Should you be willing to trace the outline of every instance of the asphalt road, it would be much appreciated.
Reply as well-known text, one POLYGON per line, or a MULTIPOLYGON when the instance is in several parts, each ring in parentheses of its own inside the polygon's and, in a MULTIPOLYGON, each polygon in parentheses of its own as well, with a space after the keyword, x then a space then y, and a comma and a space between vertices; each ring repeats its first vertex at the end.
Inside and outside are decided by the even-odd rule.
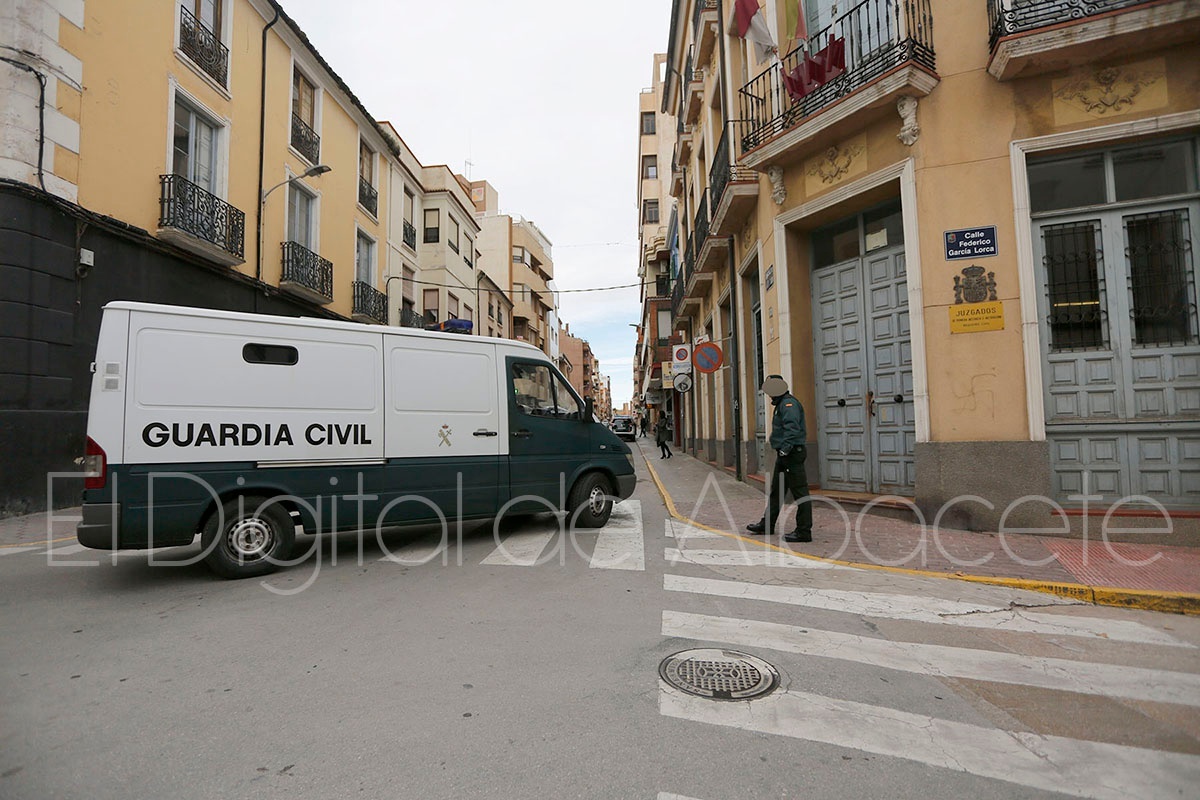
POLYGON ((172 564, 151 566, 143 553, 111 557, 64 543, 0 550, 0 798, 505 798, 868 798, 1195 797, 1200 781, 1200 619, 1068 604, 1048 595, 820 565, 671 522, 642 464, 638 490, 603 531, 563 536, 548 515, 494 533, 490 524, 470 527, 440 550, 436 531, 398 531, 361 545, 353 535, 322 541, 307 562, 263 580, 223 581, 188 560, 195 548, 154 553, 172 564), (659 662, 688 648, 730 648, 760 657, 779 670, 779 688, 754 701, 704 700, 664 686, 659 662))

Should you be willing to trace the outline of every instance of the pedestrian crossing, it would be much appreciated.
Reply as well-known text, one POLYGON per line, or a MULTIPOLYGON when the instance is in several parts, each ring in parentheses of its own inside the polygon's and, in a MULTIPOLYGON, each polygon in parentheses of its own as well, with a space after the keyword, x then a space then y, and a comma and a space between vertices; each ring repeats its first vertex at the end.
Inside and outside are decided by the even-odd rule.
MULTIPOLYGON (((963 589, 962 599, 946 599, 955 589, 929 590, 929 579, 887 578, 851 567, 796 557, 669 521, 664 544, 666 600, 660 630, 675 651, 689 646, 730 648, 769 660, 785 677, 779 690, 749 701, 721 702, 688 694, 660 680, 659 715, 676 721, 780 737, 784 741, 820 743, 1075 797, 1107 798, 1193 796, 1200 781, 1200 747, 1153 749, 1081 728, 1079 739, 1062 735, 1063 730, 1038 732, 1003 710, 983 716, 976 708, 987 692, 938 715, 912 698, 912 681, 880 681, 889 690, 872 690, 871 696, 834 696, 856 685, 852 679, 804 685, 810 675, 872 675, 885 670, 931 681, 938 696, 954 693, 959 681, 1008 687, 1007 697, 1027 687, 1033 704, 1058 696, 1067 709, 1087 698, 1126 705, 1125 713, 1137 713, 1148 705, 1162 718, 1195 720, 1200 703, 1200 664, 1194 642, 1117 612, 1099 613, 1092 607, 1047 595, 1042 602, 996 587, 963 589), (906 635, 890 638, 879 631, 887 623, 906 635), (849 632, 864 625, 873 635, 849 632)), ((658 800, 688 796, 661 792, 658 800)))

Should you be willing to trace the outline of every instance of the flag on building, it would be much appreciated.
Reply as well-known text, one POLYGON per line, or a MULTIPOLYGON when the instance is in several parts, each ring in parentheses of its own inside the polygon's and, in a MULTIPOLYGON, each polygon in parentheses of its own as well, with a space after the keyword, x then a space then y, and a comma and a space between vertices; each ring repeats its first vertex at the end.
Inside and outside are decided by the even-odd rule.
POLYGON ((735 23, 738 37, 754 44, 759 61, 764 61, 773 53, 777 53, 777 47, 772 37, 764 15, 758 5, 758 0, 736 0, 735 11, 735 23))

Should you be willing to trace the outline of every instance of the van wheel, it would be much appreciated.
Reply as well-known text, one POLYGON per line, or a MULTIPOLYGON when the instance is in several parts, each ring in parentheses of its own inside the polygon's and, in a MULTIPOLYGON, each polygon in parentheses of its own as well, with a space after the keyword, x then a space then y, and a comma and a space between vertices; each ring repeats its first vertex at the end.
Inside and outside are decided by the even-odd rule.
POLYGON ((280 504, 261 497, 234 498, 224 502, 223 513, 212 513, 202 532, 202 543, 205 553, 205 562, 212 571, 224 578, 241 578, 259 576, 275 571, 279 566, 279 562, 290 557, 295 540, 295 522, 280 504))
POLYGON ((612 491, 609 482, 602 473, 593 472, 585 475, 577 481, 570 493, 568 505, 571 514, 570 521, 574 526, 589 528, 601 527, 606 524, 612 512, 613 502, 611 497, 612 491))

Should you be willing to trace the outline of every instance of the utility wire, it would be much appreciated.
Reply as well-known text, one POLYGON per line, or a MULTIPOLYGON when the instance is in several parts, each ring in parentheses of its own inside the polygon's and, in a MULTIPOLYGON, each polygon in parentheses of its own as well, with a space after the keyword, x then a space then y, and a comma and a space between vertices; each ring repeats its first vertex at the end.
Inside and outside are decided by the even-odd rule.
MULTIPOLYGON (((561 289, 531 290, 540 294, 552 293, 577 293, 598 292, 655 285, 655 282, 640 282, 629 284, 579 289, 561 289)), ((471 288, 460 284, 446 284, 410 278, 406 280, 414 284, 436 287, 455 289, 471 288)), ((504 290, 487 289, 481 286, 479 288, 480 293, 488 293, 505 295, 509 294, 504 290)))

